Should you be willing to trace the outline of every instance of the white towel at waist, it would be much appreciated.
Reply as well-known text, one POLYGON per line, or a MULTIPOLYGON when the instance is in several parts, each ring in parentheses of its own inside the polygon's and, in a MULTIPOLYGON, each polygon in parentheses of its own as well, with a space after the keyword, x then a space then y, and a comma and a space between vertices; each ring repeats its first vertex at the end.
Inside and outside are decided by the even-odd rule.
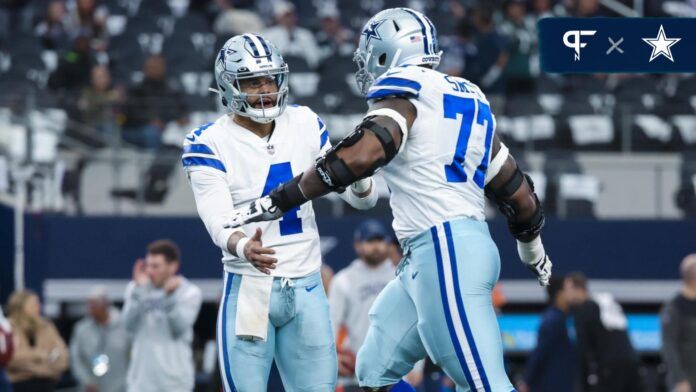
POLYGON ((245 340, 266 340, 267 336, 269 317, 269 306, 274 277, 270 276, 262 276, 242 275, 237 303, 237 309, 235 323, 235 333, 238 338, 245 340))

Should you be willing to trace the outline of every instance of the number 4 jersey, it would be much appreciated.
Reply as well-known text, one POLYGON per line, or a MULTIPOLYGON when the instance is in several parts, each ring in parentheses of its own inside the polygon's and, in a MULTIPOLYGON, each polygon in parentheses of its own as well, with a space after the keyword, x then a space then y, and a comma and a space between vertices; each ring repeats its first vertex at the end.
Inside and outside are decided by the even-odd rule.
POLYGON ((489 104, 481 90, 471 82, 419 66, 402 66, 390 70, 375 81, 367 94, 368 101, 395 96, 409 99, 417 110, 417 117, 409 131, 407 139, 399 154, 383 169, 382 174, 391 192, 390 202, 394 217, 394 230, 400 240, 411 237, 441 222, 458 217, 468 217, 478 220, 485 220, 484 208, 485 204, 483 188, 487 169, 491 158, 490 153, 495 123, 489 104))
MULTIPOLYGON (((307 107, 289 106, 275 121, 275 128, 269 138, 262 138, 235 123, 231 116, 226 115, 191 132, 184 140, 182 162, 195 196, 198 212, 214 242, 222 249, 225 270, 232 273, 250 275, 263 275, 256 268, 229 253, 226 246, 230 234, 239 229, 227 229, 223 227, 234 208, 245 206, 253 200, 266 195, 278 185, 291 179, 311 166, 317 157, 330 147, 328 133, 324 124, 318 116, 307 107)), ((257 228, 261 228, 263 245, 276 250, 277 265, 272 275, 290 278, 303 277, 319 270, 321 262, 319 236, 311 202, 289 211, 280 220, 247 224, 240 229, 250 238, 257 228)))

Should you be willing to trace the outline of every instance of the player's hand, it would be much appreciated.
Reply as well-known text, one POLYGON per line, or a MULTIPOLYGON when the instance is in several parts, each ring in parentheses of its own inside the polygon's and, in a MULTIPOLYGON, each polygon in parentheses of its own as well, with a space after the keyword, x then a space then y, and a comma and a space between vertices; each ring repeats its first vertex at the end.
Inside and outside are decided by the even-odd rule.
POLYGON ((223 226, 226 228, 236 228, 248 223, 274 220, 282 217, 283 213, 273 202, 269 195, 252 201, 248 206, 233 210, 232 218, 223 226))
POLYGON ((355 375, 356 357, 355 353, 350 350, 346 348, 337 348, 338 364, 338 374, 345 377, 351 377, 355 375))
POLYGON ((150 280, 145 268, 145 261, 141 258, 135 262, 133 267, 132 276, 132 280, 135 281, 136 285, 141 286, 146 285, 150 280))
POLYGON ((540 285, 543 286, 548 286, 552 273, 552 263, 548 255, 544 254, 544 256, 535 263, 525 263, 528 269, 536 275, 540 285))
POLYGON ((249 241, 244 245, 244 258, 252 264, 255 268, 264 273, 270 275, 272 269, 276 268, 277 259, 266 255, 270 255, 275 254, 275 250, 263 247, 261 236, 262 232, 260 228, 257 228, 256 231, 249 241))
POLYGON ((168 295, 172 294, 180 285, 182 281, 182 280, 181 276, 177 275, 175 275, 168 278, 163 287, 163 288, 168 295))

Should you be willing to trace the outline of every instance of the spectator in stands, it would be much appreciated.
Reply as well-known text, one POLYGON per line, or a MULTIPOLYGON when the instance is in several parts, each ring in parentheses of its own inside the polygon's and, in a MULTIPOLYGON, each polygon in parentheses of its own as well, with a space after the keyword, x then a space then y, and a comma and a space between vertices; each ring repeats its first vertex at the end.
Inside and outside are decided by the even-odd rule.
MULTIPOLYGON (((543 18, 556 16, 554 10, 554 2, 551 0, 533 0, 531 3, 532 10, 535 18, 538 20, 543 18)), ((555 8, 563 9, 560 6, 555 8)))
POLYGON ((8 300, 7 310, 13 333, 13 340, 15 352, 7 368, 8 376, 12 384, 14 392, 48 392, 53 391, 54 387, 64 371, 68 368, 68 351, 64 341, 51 321, 41 316, 41 305, 38 297, 34 292, 26 290, 13 293, 8 300))
POLYGON ((0 0, 0 45, 5 38, 11 38, 10 33, 20 30, 26 30, 32 27, 28 26, 33 22, 32 17, 32 13, 33 7, 27 7, 31 0, 0 0))
POLYGON ((284 57, 293 56, 300 57, 304 59, 309 67, 315 69, 320 58, 320 52, 312 32, 302 27, 298 26, 298 19, 295 11, 295 7, 292 3, 282 0, 274 4, 274 16, 276 21, 276 25, 266 30, 263 36, 277 46, 281 53, 284 57))
POLYGON ((670 392, 696 392, 696 254, 691 254, 682 261, 680 268, 682 279, 682 287, 681 292, 665 305, 661 312, 662 336, 662 356, 667 368, 667 384, 670 392))
POLYGON ((474 27, 468 18, 461 18, 454 28, 455 33, 452 37, 443 36, 441 40, 441 46, 443 50, 443 55, 439 67, 444 73, 455 76, 462 76, 467 65, 472 57, 476 55, 476 48, 473 41, 474 35, 474 27))
POLYGON ((43 18, 37 25, 34 31, 37 36, 41 38, 44 48, 52 50, 59 50, 68 47, 70 42, 70 27, 66 13, 64 1, 60 0, 54 0, 49 3, 46 10, 46 14, 43 18))
POLYGON ((98 286, 93 288, 87 298, 88 315, 78 322, 75 327, 70 341, 71 369, 83 392, 125 392, 130 344, 130 340, 124 326, 119 310, 111 305, 106 294, 106 287, 98 286))
POLYGON ((521 94, 530 95, 534 93, 534 83, 535 77, 533 69, 539 69, 532 62, 537 61, 536 50, 536 31, 535 20, 527 15, 526 2, 522 0, 506 0, 504 7, 505 20, 500 24, 499 30, 506 40, 506 50, 508 58, 503 75, 506 87, 506 95, 521 94))
POLYGON ((187 113, 185 105, 179 90, 166 79, 167 73, 167 67, 166 60, 161 55, 152 55, 146 59, 144 66, 144 81, 128 90, 125 111, 125 122, 123 126, 123 139, 138 146, 150 149, 155 149, 159 147, 162 133, 168 121, 187 121, 187 113))
POLYGON ((580 381, 584 390, 589 390, 592 369, 596 370, 597 383, 594 390, 601 392, 617 392, 642 391, 642 385, 638 357, 631 344, 627 331, 627 320, 621 307, 609 293, 589 293, 585 275, 579 272, 569 274, 566 278, 564 289, 570 303, 576 330, 580 381))
POLYGON ((489 95, 502 94, 504 91, 503 71, 507 63, 508 56, 505 50, 505 39, 498 33, 494 22, 492 10, 486 7, 482 7, 475 10, 473 17, 474 25, 477 31, 474 38, 474 44, 476 53, 466 65, 463 76, 480 86, 489 95))
POLYGON ((607 8, 600 4, 600 0, 572 0, 568 2, 569 6, 569 10, 570 16, 579 17, 601 17, 616 16, 616 14, 611 11, 607 8))
POLYGON ((98 6, 95 0, 75 0, 68 5, 71 5, 69 16, 71 23, 76 34, 84 35, 93 39, 105 38, 106 32, 105 26, 108 15, 108 9, 104 5, 98 6))
POLYGON ((132 335, 133 342, 132 355, 127 377, 127 391, 132 392, 163 391, 175 392, 184 391, 192 391, 194 387, 194 362, 192 350, 193 326, 201 306, 202 298, 200 289, 178 273, 180 265, 180 253, 176 244, 167 240, 158 240, 148 245, 146 259, 136 261, 133 270, 133 279, 126 288, 123 318, 125 327, 132 335))
POLYGON ((248 33, 260 34, 265 28, 263 21, 257 13, 252 10, 239 8, 229 0, 215 0, 216 10, 215 15, 216 15, 213 27, 215 34, 222 37, 230 37, 241 34, 248 33))
POLYGON ((542 316, 541 323, 538 330, 536 346, 527 362, 524 378, 517 386, 518 392, 544 392, 573 391, 575 387, 576 355, 572 334, 568 331, 568 315, 570 306, 564 284, 564 277, 555 274, 551 279, 547 290, 549 306, 542 316))
POLYGON ((116 107, 123 102, 123 91, 119 88, 114 88, 111 84, 111 77, 108 67, 101 65, 97 65, 91 69, 91 82, 90 86, 84 89, 78 102, 78 109, 80 113, 80 120, 84 123, 96 128, 99 131, 105 134, 113 134, 116 126, 116 107))
POLYGON ((395 267, 388 258, 388 243, 389 239, 387 231, 382 224, 375 220, 367 220, 358 226, 354 234, 354 248, 358 257, 347 267, 338 272, 333 278, 329 292, 329 299, 331 322, 337 342, 339 365, 339 376, 343 376, 339 383, 343 385, 346 392, 360 391, 355 375, 355 365, 356 355, 366 336, 369 325, 368 313, 377 296, 382 290, 395 276, 395 267), (347 332, 347 342, 338 341, 340 327, 344 327, 347 332))
POLYGON ((337 55, 342 56, 352 56, 355 49, 355 34, 350 30, 346 28, 342 25, 338 9, 332 6, 325 6, 319 9, 318 15, 320 19, 321 29, 317 34, 317 41, 321 54, 321 61, 337 55))
POLYGON ((7 392, 11 391, 11 385, 7 377, 5 369, 12 357, 13 353, 13 342, 10 322, 5 317, 1 307, 0 308, 0 392, 7 392))
POLYGON ((73 42, 72 50, 64 54, 60 60, 56 70, 50 76, 48 83, 50 89, 62 91, 68 95, 68 100, 77 95, 85 87, 89 85, 90 79, 90 75, 89 71, 93 63, 93 59, 91 55, 89 38, 83 35, 76 38, 73 42))

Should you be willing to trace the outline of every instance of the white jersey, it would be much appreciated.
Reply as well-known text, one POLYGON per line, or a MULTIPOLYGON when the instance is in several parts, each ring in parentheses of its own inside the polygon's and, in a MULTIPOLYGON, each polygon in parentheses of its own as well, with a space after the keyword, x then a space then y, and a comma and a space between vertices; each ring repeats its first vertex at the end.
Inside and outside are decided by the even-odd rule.
POLYGON ((488 102, 481 90, 471 82, 419 66, 402 66, 390 70, 376 80, 366 95, 369 101, 392 96, 408 98, 417 110, 417 117, 408 132, 406 143, 395 158, 383 169, 382 174, 391 192, 390 202, 394 217, 393 226, 397 236, 401 240, 411 237, 441 222, 463 216, 484 221, 485 200, 483 191, 495 126, 495 121, 488 102))
POLYGON ((275 119, 275 127, 269 139, 261 138, 235 123, 230 115, 226 115, 191 132, 185 139, 182 161, 193 189, 199 214, 213 240, 222 250, 224 267, 227 272, 238 274, 264 275, 249 263, 234 256, 227 249, 227 240, 234 231, 241 230, 250 238, 258 227, 262 229, 263 247, 274 248, 278 262, 271 275, 290 278, 303 277, 319 270, 321 263, 319 236, 311 203, 306 203, 300 207, 289 211, 279 220, 267 222, 251 223, 236 229, 227 229, 223 227, 235 208, 246 206, 252 201, 266 195, 280 184, 291 179, 311 166, 317 157, 330 147, 329 136, 325 126, 321 119, 307 107, 288 106, 282 115, 275 119))
POLYGON ((356 259, 347 267, 338 272, 332 279, 328 293, 332 326, 334 330, 334 336, 336 336, 341 325, 345 327, 348 334, 347 347, 356 354, 361 346, 367 334, 370 324, 368 316, 370 308, 381 291, 395 276, 395 267, 391 260, 387 260, 375 268, 370 267, 360 259, 356 259))

